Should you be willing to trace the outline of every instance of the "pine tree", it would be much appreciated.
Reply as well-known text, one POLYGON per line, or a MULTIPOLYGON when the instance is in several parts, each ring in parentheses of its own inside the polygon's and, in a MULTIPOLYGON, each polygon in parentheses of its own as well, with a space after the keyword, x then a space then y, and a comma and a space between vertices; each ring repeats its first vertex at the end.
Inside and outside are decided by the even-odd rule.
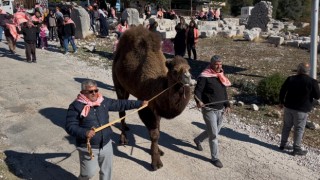
POLYGON ((279 19, 286 18, 294 20, 298 20, 301 18, 303 10, 302 5, 302 0, 279 0, 279 6, 277 10, 277 18, 279 19))

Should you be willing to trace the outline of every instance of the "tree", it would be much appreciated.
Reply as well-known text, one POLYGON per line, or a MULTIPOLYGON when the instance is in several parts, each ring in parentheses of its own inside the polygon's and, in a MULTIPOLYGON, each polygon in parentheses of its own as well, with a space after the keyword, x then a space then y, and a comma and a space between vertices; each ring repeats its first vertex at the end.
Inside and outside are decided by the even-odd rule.
POLYGON ((279 0, 279 6, 277 10, 277 16, 275 16, 279 19, 286 18, 288 18, 292 20, 298 20, 301 18, 303 10, 302 2, 301 1, 303 0, 279 0))
POLYGON ((311 11, 312 5, 312 0, 306 0, 302 1, 302 15, 300 21, 306 22, 310 22, 311 20, 311 16, 312 16, 311 12, 313 11, 311 11))

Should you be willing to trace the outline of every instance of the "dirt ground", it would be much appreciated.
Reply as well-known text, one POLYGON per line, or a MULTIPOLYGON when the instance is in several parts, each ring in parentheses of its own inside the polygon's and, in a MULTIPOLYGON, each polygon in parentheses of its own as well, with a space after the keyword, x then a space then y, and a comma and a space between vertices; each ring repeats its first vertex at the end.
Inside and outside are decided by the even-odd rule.
MULTIPOLYGON (((100 89, 105 96, 116 98, 113 86, 110 69, 104 69, 100 67, 88 66, 86 62, 80 61, 75 57, 67 56, 57 53, 57 49, 50 47, 48 51, 44 50, 37 50, 38 63, 34 64, 23 62, 25 56, 21 41, 18 45, 17 55, 9 55, 5 43, 0 43, 0 59, 1 63, 0 70, 0 109, 1 117, 0 136, 1 150, 5 156, 0 162, 0 179, 46 179, 67 180, 76 179, 79 173, 79 164, 78 155, 74 145, 74 138, 68 136, 64 129, 66 110, 69 104, 74 100, 80 89, 80 84, 84 79, 89 78, 96 80, 100 89)), ((126 118, 131 131, 127 133, 130 143, 126 146, 118 146, 119 134, 118 125, 112 127, 115 133, 112 137, 114 150, 113 165, 113 179, 117 180, 128 179, 180 180, 198 179, 319 179, 320 172, 302 165, 309 162, 303 157, 294 157, 286 153, 278 151, 276 143, 265 139, 247 131, 242 130, 233 123, 238 121, 238 116, 231 114, 227 116, 227 120, 219 138, 220 146, 220 158, 224 166, 221 170, 215 167, 210 163, 210 150, 207 142, 203 142, 204 152, 197 151, 193 142, 193 138, 203 131, 205 127, 200 111, 187 108, 181 115, 172 120, 162 119, 161 124, 160 146, 165 153, 162 159, 164 167, 155 172, 151 171, 150 165, 151 159, 149 153, 150 143, 147 131, 136 114, 126 118)), ((317 153, 308 153, 307 158, 319 160, 320 156, 318 151, 317 153)), ((110 120, 116 119, 119 115, 115 112, 110 114, 110 120)), ((98 180, 98 172, 94 179, 98 180)), ((194 105, 191 100, 189 107, 194 105)))

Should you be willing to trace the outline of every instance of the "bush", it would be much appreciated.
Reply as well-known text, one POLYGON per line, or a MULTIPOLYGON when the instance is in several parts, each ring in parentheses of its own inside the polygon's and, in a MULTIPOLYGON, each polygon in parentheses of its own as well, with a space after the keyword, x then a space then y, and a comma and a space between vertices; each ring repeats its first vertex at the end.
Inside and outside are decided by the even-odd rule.
POLYGON ((285 77, 278 73, 272 75, 267 77, 259 82, 257 88, 257 95, 263 99, 266 104, 278 104, 279 102, 279 95, 281 87, 285 80, 285 77))
POLYGON ((234 83, 234 87, 235 86, 239 89, 241 93, 248 95, 256 95, 256 89, 257 87, 255 83, 254 82, 242 79, 234 83))

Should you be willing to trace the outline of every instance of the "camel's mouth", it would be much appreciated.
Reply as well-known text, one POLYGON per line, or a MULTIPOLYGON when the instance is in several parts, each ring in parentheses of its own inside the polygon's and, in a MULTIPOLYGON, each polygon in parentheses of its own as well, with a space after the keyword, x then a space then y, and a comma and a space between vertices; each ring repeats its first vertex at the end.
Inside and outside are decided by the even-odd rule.
POLYGON ((181 83, 184 85, 188 86, 192 85, 192 83, 191 74, 188 72, 184 73, 184 74, 181 78, 181 83))

